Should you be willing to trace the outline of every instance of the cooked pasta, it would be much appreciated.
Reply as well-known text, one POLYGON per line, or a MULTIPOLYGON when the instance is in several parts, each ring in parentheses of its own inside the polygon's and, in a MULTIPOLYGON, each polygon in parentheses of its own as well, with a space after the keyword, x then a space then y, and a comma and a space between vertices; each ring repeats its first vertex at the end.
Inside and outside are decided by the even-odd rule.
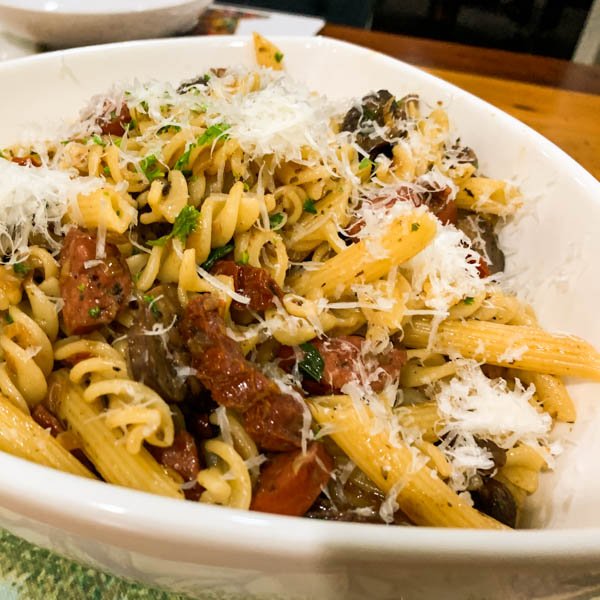
POLYGON ((537 489, 540 472, 552 468, 557 453, 554 422, 576 420, 576 409, 561 376, 600 380, 600 354, 584 340, 542 330, 531 308, 511 292, 499 276, 505 260, 494 231, 528 202, 514 185, 480 172, 476 153, 458 139, 443 105, 432 108, 414 94, 399 97, 384 89, 342 104, 329 101, 286 75, 283 52, 258 34, 254 39, 258 69, 217 68, 179 85, 140 81, 95 98, 59 139, 11 145, 0 153, 0 423, 0 449, 51 467, 160 495, 235 508, 317 518, 453 527, 504 528, 517 526, 524 502, 537 489))

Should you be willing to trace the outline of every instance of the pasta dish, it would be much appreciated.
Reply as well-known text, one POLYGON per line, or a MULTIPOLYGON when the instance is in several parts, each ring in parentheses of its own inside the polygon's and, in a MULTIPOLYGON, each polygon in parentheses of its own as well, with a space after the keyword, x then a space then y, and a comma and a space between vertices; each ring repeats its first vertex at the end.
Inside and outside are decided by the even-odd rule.
POLYGON ((309 518, 408 525, 505 529, 517 526, 526 497, 536 491, 541 471, 551 468, 562 450, 553 430, 557 422, 573 423, 577 413, 562 379, 566 376, 600 380, 600 354, 583 339, 542 330, 531 307, 511 293, 503 280, 504 258, 495 233, 526 201, 515 186, 481 171, 476 153, 453 132, 446 110, 411 94, 400 98, 384 88, 345 103, 333 102, 288 76, 282 51, 255 34, 256 68, 215 68, 177 86, 163 81, 132 82, 93 98, 59 138, 6 146, 0 159, 0 450, 76 475, 182 500, 309 518))

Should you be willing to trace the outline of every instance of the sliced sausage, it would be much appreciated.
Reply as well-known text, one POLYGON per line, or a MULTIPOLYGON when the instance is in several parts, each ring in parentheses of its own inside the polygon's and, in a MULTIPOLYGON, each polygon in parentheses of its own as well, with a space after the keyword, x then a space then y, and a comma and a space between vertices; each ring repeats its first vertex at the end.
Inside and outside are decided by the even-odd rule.
POLYGON ((31 416, 34 421, 44 429, 49 429, 52 436, 56 437, 61 433, 65 432, 65 429, 58 418, 41 403, 35 406, 31 413, 31 416))
POLYGON ((274 298, 283 296, 282 290, 265 269, 254 267, 250 265, 241 265, 231 260, 222 260, 217 262, 211 272, 215 275, 223 274, 233 278, 235 291, 249 298, 249 304, 242 305, 234 301, 234 304, 239 308, 248 308, 258 311, 263 311, 275 305, 274 298))
POLYGON ((118 111, 116 110, 111 110, 109 106, 104 113, 96 119, 96 123, 100 128, 102 133, 106 135, 123 136, 126 130, 128 125, 132 120, 130 112, 126 104, 122 103, 118 111))
POLYGON ((238 344, 227 336, 224 320, 219 313, 220 302, 208 294, 194 298, 188 305, 180 326, 180 332, 191 354, 192 366, 196 371, 196 376, 211 394, 213 400, 223 406, 238 410, 247 420, 246 427, 249 434, 259 446, 275 451, 285 451, 300 445, 304 410, 302 404, 293 397, 281 393, 277 385, 260 371, 255 365, 245 359, 238 344))
POLYGON ((191 434, 184 430, 176 432, 172 446, 164 448, 153 446, 148 446, 149 451, 160 464, 170 468, 177 472, 186 481, 191 481, 196 477, 200 469, 200 462, 195 441, 191 434))
POLYGON ((69 335, 87 333, 113 321, 126 303, 131 292, 132 282, 128 267, 115 245, 109 243, 105 243, 105 258, 100 262, 86 267, 86 261, 94 261, 96 256, 96 235, 78 228, 71 228, 65 238, 60 255, 60 290, 64 305, 62 313, 65 329, 69 335))
POLYGON ((266 397, 263 401, 255 403, 245 414, 244 422, 246 431, 258 445, 265 450, 278 451, 288 451, 300 447, 304 413, 302 406, 297 400, 286 394, 277 393, 266 397))
POLYGON ((319 353, 323 359, 324 364, 322 376, 318 382, 308 377, 304 377, 303 386, 308 392, 316 394, 338 393, 344 385, 356 379, 363 366, 367 374, 372 375, 376 369, 383 369, 378 375, 370 380, 370 384, 374 392, 381 392, 389 379, 393 380, 397 378, 403 365, 406 361, 406 354, 404 350, 394 348, 386 353, 364 357, 362 355, 362 349, 365 339, 359 336, 341 336, 323 340, 313 340, 311 343, 319 353))
POLYGON ((302 516, 308 511, 317 498, 328 481, 334 466, 333 460, 322 444, 314 442, 307 447, 307 453, 303 454, 301 450, 277 455, 262 467, 257 489, 250 506, 250 510, 293 516, 302 516))
POLYGON ((23 157, 13 156, 10 160, 12 162, 22 166, 27 166, 40 167, 42 164, 41 160, 37 154, 30 154, 23 157))

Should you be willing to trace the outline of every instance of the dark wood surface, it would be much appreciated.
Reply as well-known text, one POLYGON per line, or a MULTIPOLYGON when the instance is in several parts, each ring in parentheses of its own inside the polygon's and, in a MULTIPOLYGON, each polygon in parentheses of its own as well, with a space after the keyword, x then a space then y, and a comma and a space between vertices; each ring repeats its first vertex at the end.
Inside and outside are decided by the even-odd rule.
POLYGON ((464 72, 525 82, 594 94, 600 94, 600 66, 588 66, 557 59, 464 45, 360 29, 337 25, 327 24, 320 33, 326 36, 351 42, 386 54, 418 66, 464 72))

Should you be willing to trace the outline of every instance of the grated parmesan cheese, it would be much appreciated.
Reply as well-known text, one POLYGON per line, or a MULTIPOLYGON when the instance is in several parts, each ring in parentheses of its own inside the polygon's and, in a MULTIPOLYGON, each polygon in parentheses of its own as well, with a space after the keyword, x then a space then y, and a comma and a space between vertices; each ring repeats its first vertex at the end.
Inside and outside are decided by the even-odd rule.
POLYGON ((72 179, 69 173, 48 168, 44 166, 38 167, 22 166, 0 158, 0 179, 3 183, 0 187, 0 252, 4 257, 4 263, 11 264, 22 261, 29 255, 28 243, 31 236, 41 236, 51 249, 58 250, 61 246, 52 236, 62 232, 62 220, 70 204, 75 203, 78 195, 82 193, 89 193, 102 185, 101 179, 80 177, 72 179))
POLYGON ((470 247, 470 242, 465 234, 451 225, 443 226, 438 223, 436 236, 430 244, 405 264, 411 272, 412 293, 414 300, 422 300, 427 307, 445 313, 449 307, 464 297, 474 297, 485 290, 486 280, 480 278, 478 270, 480 255, 470 247))
POLYGON ((441 381, 436 384, 433 394, 443 426, 439 435, 446 437, 440 448, 449 460, 454 471, 451 481, 452 487, 457 490, 465 489, 478 469, 486 470, 494 466, 490 452, 478 446, 475 438, 490 440, 502 448, 509 449, 521 442, 538 448, 546 444, 553 420, 548 414, 537 410, 531 403, 535 390, 532 384, 526 389, 517 378, 513 390, 503 378, 487 379, 476 360, 457 359, 455 363, 457 367, 456 375, 448 381, 441 381))

